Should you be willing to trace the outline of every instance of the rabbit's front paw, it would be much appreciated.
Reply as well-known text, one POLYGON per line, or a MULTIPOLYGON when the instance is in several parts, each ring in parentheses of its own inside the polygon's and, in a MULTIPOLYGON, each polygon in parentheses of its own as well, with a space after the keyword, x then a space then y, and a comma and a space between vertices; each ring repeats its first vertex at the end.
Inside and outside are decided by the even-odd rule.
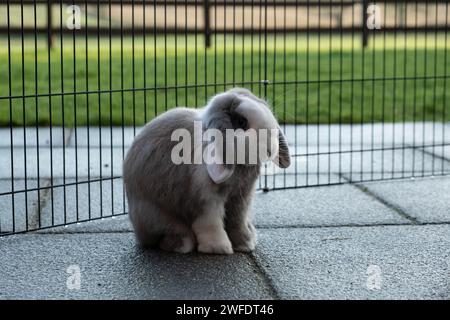
POLYGON ((214 254, 232 254, 234 250, 226 232, 223 227, 222 214, 217 214, 216 211, 212 211, 200 217, 193 223, 192 228, 196 236, 198 245, 198 251, 203 253, 214 254))
POLYGON ((188 253, 192 252, 195 248, 195 241, 192 236, 188 235, 178 235, 166 234, 161 240, 159 244, 160 249, 173 252, 180 253, 188 253))
POLYGON ((231 243, 228 239, 220 239, 219 241, 215 241, 213 240, 205 242, 200 242, 198 246, 198 251, 203 253, 212 254, 231 254, 233 253, 233 249, 231 243))
POLYGON ((234 245, 234 250, 238 252, 251 252, 255 250, 256 242, 254 239, 251 239, 244 243, 239 244, 235 246, 234 245))
POLYGON ((232 228, 232 230, 228 230, 229 237, 233 245, 234 250, 240 252, 250 252, 254 250, 256 245, 256 230, 250 222, 248 224, 243 226, 239 228, 239 227, 232 228))

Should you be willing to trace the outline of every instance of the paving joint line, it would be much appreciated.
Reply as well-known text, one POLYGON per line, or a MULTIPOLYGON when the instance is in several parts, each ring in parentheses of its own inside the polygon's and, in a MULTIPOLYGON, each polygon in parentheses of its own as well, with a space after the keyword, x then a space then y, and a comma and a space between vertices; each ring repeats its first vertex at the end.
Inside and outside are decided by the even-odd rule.
POLYGON ((256 257, 256 254, 253 252, 248 255, 251 262, 257 274, 261 277, 264 282, 265 285, 269 291, 270 296, 275 300, 281 300, 281 297, 275 287, 274 283, 268 274, 260 263, 256 257))
MULTIPOLYGON (((39 202, 34 215, 35 219, 33 219, 32 223, 32 227, 35 228, 39 228, 44 207, 47 205, 48 200, 50 200, 50 189, 48 188, 51 184, 51 180, 47 178, 44 179, 40 181, 44 181, 44 188, 38 190, 39 196, 39 202)), ((39 185, 39 181, 38 179, 38 183, 39 185)))
POLYGON ((343 179, 344 179, 350 183, 350 185, 358 189, 362 192, 374 199, 395 212, 403 218, 411 222, 409 223, 416 224, 422 224, 415 217, 411 216, 406 212, 398 206, 390 202, 379 195, 371 191, 365 186, 363 184, 351 182, 349 179, 342 175, 341 175, 343 179))
MULTIPOLYGON (((74 128, 69 128, 69 131, 65 140, 64 142, 63 140, 63 143, 65 147, 69 147, 69 144, 72 137, 72 135, 74 132, 75 131, 74 128)), ((64 132, 66 128, 64 127, 62 128, 63 132, 64 132)))
MULTIPOLYGON (((52 184, 52 178, 44 178, 44 187, 42 190, 38 180, 38 185, 39 191, 38 189, 40 200, 38 206, 37 206, 35 215, 36 219, 34 219, 33 224, 34 228, 37 229, 39 228, 42 216, 45 212, 43 210, 47 204, 51 199, 51 195, 50 188, 52 184)), ((70 141, 73 132, 73 128, 69 128, 68 134, 63 142, 63 148, 67 147, 70 141)), ((62 130, 64 133, 66 128, 62 127, 62 130)), ((26 146, 23 147, 27 148, 26 146)), ((36 147, 39 148, 39 146, 36 147)), ((32 232, 34 231, 29 231, 32 232)))
POLYGON ((353 224, 331 225, 297 225, 273 226, 267 225, 259 226, 255 227, 262 230, 279 229, 307 229, 330 228, 357 228, 362 227, 360 228, 375 227, 386 227, 397 226, 401 227, 404 226, 417 226, 440 225, 450 225, 450 221, 442 221, 438 222, 427 222, 412 224, 408 222, 402 223, 390 223, 368 224, 353 224))
POLYGON ((444 161, 450 163, 450 159, 444 156, 439 155, 432 152, 428 151, 423 148, 415 146, 413 146, 413 149, 418 150, 421 152, 426 154, 432 157, 433 158, 440 159, 438 160, 444 161))
POLYGON ((266 230, 271 229, 311 229, 328 228, 332 228, 355 227, 367 227, 390 226, 407 226, 411 225, 408 221, 403 223, 381 223, 365 224, 361 224, 351 223, 347 224, 325 225, 260 225, 255 227, 258 229, 266 230))

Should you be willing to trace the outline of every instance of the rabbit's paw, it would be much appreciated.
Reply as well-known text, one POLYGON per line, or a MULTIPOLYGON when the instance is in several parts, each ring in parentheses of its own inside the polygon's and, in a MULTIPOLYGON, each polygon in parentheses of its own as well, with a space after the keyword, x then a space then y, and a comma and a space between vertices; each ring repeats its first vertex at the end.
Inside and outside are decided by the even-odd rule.
POLYGON ((233 245, 234 250, 238 252, 249 252, 254 251, 256 244, 256 231, 252 224, 248 223, 249 224, 243 226, 239 228, 238 227, 231 229, 233 230, 228 230, 228 234, 233 245))
POLYGON ((159 244, 160 249, 173 252, 180 253, 189 253, 193 251, 195 247, 195 243, 192 237, 187 235, 183 236, 179 235, 166 234, 162 239, 159 244))
POLYGON ((251 239, 243 243, 237 244, 239 245, 234 246, 234 250, 238 252, 251 252, 255 250, 256 242, 254 239, 251 239))
POLYGON ((200 242, 198 246, 198 251, 203 253, 212 254, 232 254, 233 250, 231 242, 227 239, 219 239, 219 241, 215 241, 213 240, 205 242, 200 242))

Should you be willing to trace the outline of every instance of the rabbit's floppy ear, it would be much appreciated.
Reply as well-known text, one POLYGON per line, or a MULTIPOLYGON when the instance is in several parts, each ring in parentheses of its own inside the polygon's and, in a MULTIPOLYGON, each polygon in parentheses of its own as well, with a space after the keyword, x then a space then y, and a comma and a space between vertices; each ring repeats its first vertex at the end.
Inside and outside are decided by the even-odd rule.
POLYGON ((226 130, 233 129, 233 124, 230 115, 230 108, 240 101, 235 94, 227 92, 214 97, 205 109, 203 116, 204 128, 208 133, 206 139, 209 143, 206 149, 206 167, 209 177, 217 184, 222 183, 231 177, 234 172, 234 137, 227 137, 226 130), (226 161, 228 152, 230 153, 231 161, 226 161), (211 139, 210 133, 215 138, 211 139))
POLYGON ((290 156, 288 144, 286 139, 280 127, 278 125, 279 146, 278 154, 277 155, 273 160, 274 163, 281 168, 286 168, 290 166, 290 156))
POLYGON ((234 171, 234 165, 218 164, 207 164, 206 167, 207 167, 207 171, 211 179, 217 184, 219 184, 229 179, 233 173, 234 171))
MULTIPOLYGON (((226 157, 227 151, 230 152, 229 145, 227 145, 227 140, 226 139, 224 144, 225 136, 221 130, 214 128, 210 128, 204 133, 204 137, 208 142, 208 143, 204 151, 204 156, 206 163, 207 172, 210 177, 216 184, 220 184, 230 178, 234 171, 234 164, 226 164, 226 157)), ((226 125, 227 119, 220 122, 222 125, 226 125)), ((228 144, 230 144, 229 140, 228 144)))

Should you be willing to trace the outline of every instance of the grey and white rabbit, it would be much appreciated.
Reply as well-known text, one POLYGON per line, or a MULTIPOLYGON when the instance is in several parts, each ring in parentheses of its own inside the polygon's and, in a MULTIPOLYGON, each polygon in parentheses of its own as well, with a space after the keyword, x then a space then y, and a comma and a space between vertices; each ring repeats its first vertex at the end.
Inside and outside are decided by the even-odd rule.
MULTIPOLYGON (((123 176, 129 208, 129 215, 133 225, 138 242, 145 247, 158 247, 164 250, 185 253, 197 250, 204 253, 230 254, 234 251, 249 252, 254 250, 256 242, 256 231, 251 220, 251 204, 255 188, 255 183, 260 173, 261 162, 270 159, 281 168, 286 168, 291 164, 287 142, 266 102, 252 94, 248 89, 235 88, 213 97, 205 107, 200 109, 174 108, 160 115, 147 124, 136 137, 126 157, 123 167, 123 176), (250 129, 267 129, 277 133, 269 135, 265 141, 257 140, 258 148, 265 148, 267 157, 258 157, 256 163, 236 163, 223 162, 194 164, 174 164, 172 157, 173 148, 180 142, 172 140, 172 133, 181 127, 194 136, 194 121, 201 121, 202 132, 208 129, 219 129, 223 134, 225 148, 237 138, 226 136, 226 129, 241 129, 242 133, 250 129)), ((216 153, 224 158, 226 151, 216 153)), ((206 145, 205 141, 202 145, 202 151, 206 145)))

